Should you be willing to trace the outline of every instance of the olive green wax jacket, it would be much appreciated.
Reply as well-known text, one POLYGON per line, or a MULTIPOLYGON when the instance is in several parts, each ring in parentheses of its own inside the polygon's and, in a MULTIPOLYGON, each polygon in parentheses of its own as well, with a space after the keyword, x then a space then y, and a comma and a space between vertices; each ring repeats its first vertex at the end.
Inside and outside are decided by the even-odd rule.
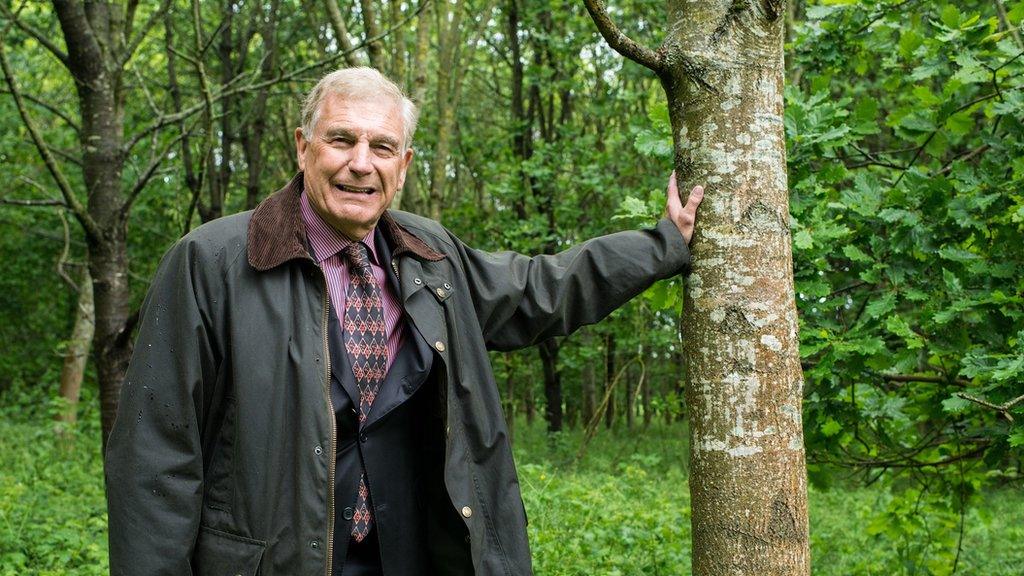
MULTIPOLYGON (((111 571, 113 576, 330 575, 335 507, 333 500, 335 424, 330 405, 330 373, 327 340, 328 298, 322 272, 310 257, 298 202, 304 180, 301 173, 253 210, 206 223, 179 240, 163 258, 144 303, 137 343, 122 391, 118 415, 105 452, 111 571)), ((476 575, 531 575, 525 513, 497 387, 487 351, 520 349, 598 321, 658 280, 689 271, 689 250, 675 225, 665 218, 650 230, 620 232, 589 240, 557 254, 530 257, 510 252, 489 253, 469 247, 435 221, 399 211, 386 211, 378 224, 392 250, 391 266, 399 280, 399 297, 409 322, 434 349, 445 441, 444 483, 454 511, 466 526, 476 575)))

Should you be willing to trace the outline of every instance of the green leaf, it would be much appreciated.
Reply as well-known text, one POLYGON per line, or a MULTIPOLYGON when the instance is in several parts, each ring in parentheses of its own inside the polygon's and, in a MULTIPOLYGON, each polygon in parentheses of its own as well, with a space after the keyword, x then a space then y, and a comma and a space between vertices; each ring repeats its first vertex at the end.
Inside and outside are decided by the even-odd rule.
POLYGON ((872 262, 873 260, 871 257, 855 245, 851 244, 843 246, 843 254, 853 262, 872 262))
POLYGON ((813 245, 813 239, 810 233, 805 229, 804 229, 797 232, 794 236, 794 245, 797 249, 804 250, 810 249, 813 245))
POLYGON ((950 3, 944 6, 941 12, 940 17, 943 24, 952 29, 959 28, 961 20, 961 14, 958 8, 954 4, 950 3))
POLYGON ((841 431, 843 427, 835 420, 830 416, 826 421, 821 427, 821 431, 826 437, 831 437, 837 434, 841 431))
POLYGON ((868 317, 877 318, 891 312, 894 308, 896 299, 895 294, 890 292, 883 295, 882 297, 873 299, 865 308, 865 313, 868 317))
POLYGON ((963 290, 960 280, 954 273, 943 267, 943 278, 946 286, 951 294, 960 294, 963 290))
POLYGON ((965 411, 971 404, 971 402, 954 395, 947 398, 941 402, 943 411, 950 414, 959 414, 965 411))
POLYGON ((1008 440, 1011 447, 1019 447, 1024 446, 1024 427, 1022 427, 1017 429, 1012 433, 1008 436, 1008 440))

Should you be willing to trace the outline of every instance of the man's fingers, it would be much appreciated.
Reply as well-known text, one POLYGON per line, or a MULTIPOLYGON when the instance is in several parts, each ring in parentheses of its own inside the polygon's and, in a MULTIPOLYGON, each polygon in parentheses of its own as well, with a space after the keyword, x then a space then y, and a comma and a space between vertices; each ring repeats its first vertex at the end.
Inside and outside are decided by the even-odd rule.
POLYGON ((670 175, 667 188, 667 202, 669 210, 672 211, 683 208, 676 180, 676 174, 674 170, 670 175))
POLYGON ((701 203, 704 195, 704 186, 698 185, 691 190, 685 207, 695 213, 698 205, 701 203))

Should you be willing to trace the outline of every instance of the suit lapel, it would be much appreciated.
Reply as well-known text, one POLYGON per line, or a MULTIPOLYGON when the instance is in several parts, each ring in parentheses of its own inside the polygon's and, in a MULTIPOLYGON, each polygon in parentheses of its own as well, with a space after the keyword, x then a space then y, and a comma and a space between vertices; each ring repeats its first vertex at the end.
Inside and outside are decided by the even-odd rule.
MULTIPOLYGON (((385 378, 381 383, 377 396, 361 428, 366 428, 381 418, 412 395, 426 379, 433 363, 433 351, 415 326, 403 316, 405 327, 405 339, 385 378)), ((336 382, 338 391, 343 390, 354 406, 359 406, 360 396, 351 367, 351 363, 344 346, 344 336, 335 306, 330 306, 329 346, 331 355, 332 379, 336 382)), ((375 247, 380 265, 385 269, 389 284, 394 294, 401 294, 399 280, 391 263, 391 250, 379 229, 374 235, 375 247)), ((336 405, 340 405, 342 399, 338 397, 333 399, 336 405)), ((339 394, 336 390, 332 387, 332 394, 339 394)))

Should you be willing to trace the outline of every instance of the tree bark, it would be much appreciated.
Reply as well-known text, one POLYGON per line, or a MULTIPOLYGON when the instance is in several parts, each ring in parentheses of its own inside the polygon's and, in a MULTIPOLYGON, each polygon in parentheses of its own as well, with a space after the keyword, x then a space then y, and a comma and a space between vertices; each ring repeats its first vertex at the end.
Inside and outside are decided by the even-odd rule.
POLYGON ((324 0, 327 10, 330 24, 337 43, 337 49, 341 51, 346 65, 350 67, 358 66, 359 64, 353 45, 349 36, 348 30, 338 4, 338 0, 324 0))
POLYGON ((682 191, 699 182, 708 186, 692 243, 693 267, 685 297, 683 321, 688 372, 687 398, 691 429, 690 486, 692 505, 694 575, 789 575, 810 573, 805 468, 801 414, 803 376, 799 361, 797 318, 794 296, 783 117, 783 0, 669 0, 666 40, 657 53, 637 44, 613 27, 600 0, 584 0, 605 39, 619 51, 656 72, 666 92, 673 131, 676 169, 682 191))
POLYGON ((364 27, 364 35, 367 40, 370 40, 367 46, 368 55, 371 67, 375 68, 382 73, 388 72, 386 65, 383 42, 381 38, 381 30, 377 20, 374 0, 360 0, 361 14, 364 27))
POLYGON ((56 417, 57 422, 76 423, 79 398, 90 346, 94 331, 94 312, 92 280, 85 269, 79 289, 75 310, 75 320, 65 353, 60 378, 59 396, 65 400, 64 408, 56 417))
POLYGON ((563 427, 563 417, 561 379, 557 364, 560 346, 555 339, 549 339, 539 345, 538 349, 542 362, 544 377, 545 405, 545 413, 548 433, 560 432, 563 427))
MULTIPOLYGON (((596 398, 596 380, 596 372, 594 368, 594 362, 590 361, 586 361, 582 369, 581 380, 581 420, 585 428, 594 417, 596 398)), ((584 340, 582 345, 587 349, 594 349, 595 340, 589 331, 585 331, 583 335, 584 340)))
MULTIPOLYGON (((616 348, 616 340, 613 333, 609 333, 606 338, 605 355, 605 387, 607 390, 615 378, 616 366, 615 360, 616 348)), ((609 397, 608 404, 605 413, 605 423, 606 429, 610 429, 614 426, 616 408, 614 390, 609 397)))

